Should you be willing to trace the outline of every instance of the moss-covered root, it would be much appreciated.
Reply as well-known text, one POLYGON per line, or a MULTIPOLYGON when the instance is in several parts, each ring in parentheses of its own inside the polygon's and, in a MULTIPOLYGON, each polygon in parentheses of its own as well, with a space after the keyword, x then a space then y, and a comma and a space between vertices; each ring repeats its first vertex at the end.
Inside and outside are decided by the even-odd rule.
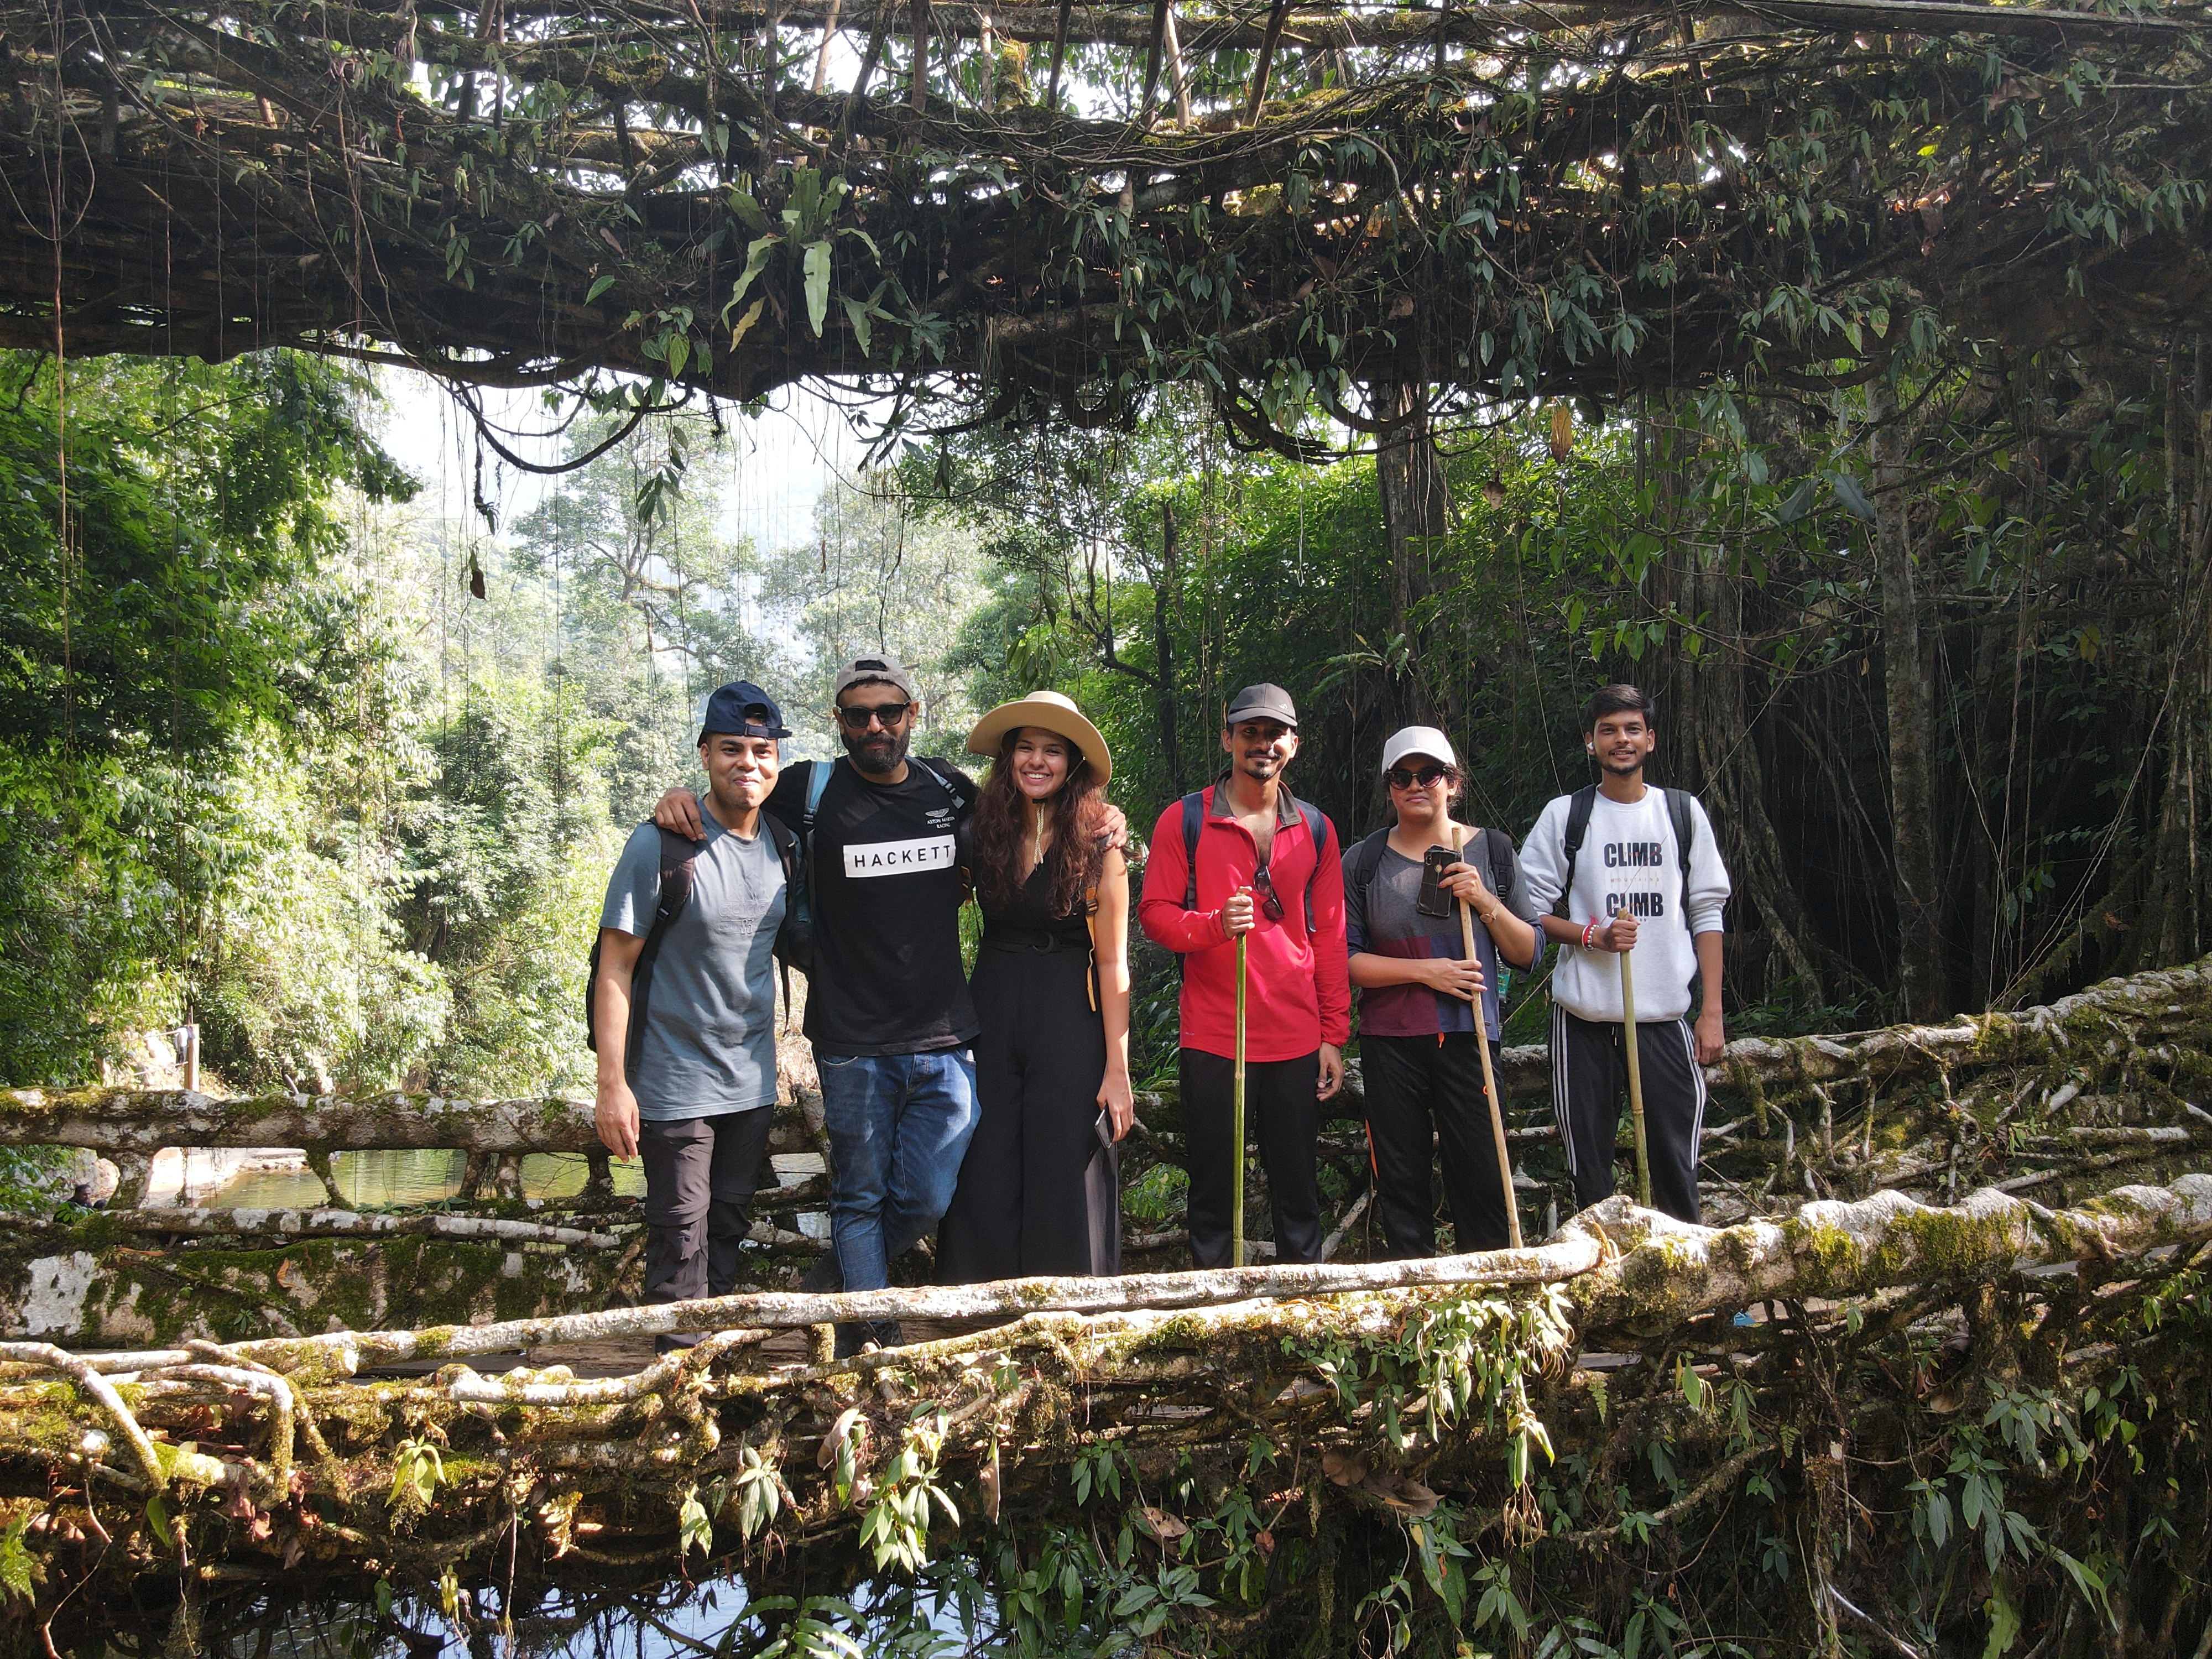
POLYGON ((2135 1257, 2156 1248, 2212 1240, 2212 1176, 2191 1173, 2166 1187, 2124 1186, 2079 1208, 2053 1211, 1990 1188, 1976 1193, 1954 1207, 1929 1207, 1889 1191, 1855 1203, 1810 1202, 1790 1218, 1713 1229, 1679 1222, 1615 1196, 1571 1222, 1562 1233, 1588 1231, 1603 1237, 1618 1255, 1573 1287, 1589 1331, 1618 1324, 1647 1330, 1680 1322, 1705 1311, 1737 1310, 1766 1299, 1858 1297, 1892 1285, 1988 1278, 2021 1267, 2086 1260, 2135 1257))

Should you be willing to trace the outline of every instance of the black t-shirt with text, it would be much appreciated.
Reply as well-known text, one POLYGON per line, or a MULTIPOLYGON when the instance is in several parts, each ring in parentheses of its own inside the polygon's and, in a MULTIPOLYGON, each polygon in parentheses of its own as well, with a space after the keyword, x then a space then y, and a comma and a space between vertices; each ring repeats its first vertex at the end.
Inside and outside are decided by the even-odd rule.
MULTIPOLYGON (((922 1052, 967 1044, 980 1029, 962 968, 958 929, 962 889, 954 836, 965 811, 938 779, 949 781, 971 805, 977 787, 965 775, 940 759, 922 763, 909 757, 906 778, 896 786, 873 785, 848 763, 836 763, 817 811, 811 866, 814 897, 814 972, 810 977, 804 1031, 825 1053, 872 1055, 922 1052)), ((802 830, 810 775, 817 761, 787 769, 765 807, 795 834, 802 830)))

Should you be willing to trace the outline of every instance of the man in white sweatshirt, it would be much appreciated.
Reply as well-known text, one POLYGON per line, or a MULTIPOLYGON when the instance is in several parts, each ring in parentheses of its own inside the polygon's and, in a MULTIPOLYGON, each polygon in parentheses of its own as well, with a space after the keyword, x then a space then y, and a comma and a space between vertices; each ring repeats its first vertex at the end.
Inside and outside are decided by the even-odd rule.
POLYGON ((1587 748, 1602 769, 1600 783, 1549 802, 1520 854, 1529 896, 1547 939, 1563 947, 1550 985, 1553 1010, 1550 1048, 1554 1109, 1579 1206, 1586 1208, 1613 1193, 1614 1152, 1626 1079, 1620 954, 1632 951, 1642 1089, 1654 1204, 1687 1222, 1700 1217, 1696 1176, 1706 1088, 1701 1068, 1723 1053, 1722 927, 1730 882, 1704 806, 1688 793, 1645 785, 1643 768, 1656 743, 1652 702, 1637 687, 1617 684, 1597 691, 1583 710, 1587 748), (1689 1021, 1693 978, 1703 985, 1694 1030, 1689 1021))

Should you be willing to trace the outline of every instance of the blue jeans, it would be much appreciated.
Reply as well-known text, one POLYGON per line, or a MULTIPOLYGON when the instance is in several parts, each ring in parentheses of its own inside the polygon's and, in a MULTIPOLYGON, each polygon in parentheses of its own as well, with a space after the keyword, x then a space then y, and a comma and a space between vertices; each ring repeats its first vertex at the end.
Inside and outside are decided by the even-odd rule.
POLYGON ((845 1290, 879 1289, 888 1283, 888 1261, 915 1244, 935 1227, 950 1203, 964 1153, 978 1120, 975 1060, 969 1048, 876 1056, 839 1055, 816 1048, 832 1163, 830 1224, 845 1290))

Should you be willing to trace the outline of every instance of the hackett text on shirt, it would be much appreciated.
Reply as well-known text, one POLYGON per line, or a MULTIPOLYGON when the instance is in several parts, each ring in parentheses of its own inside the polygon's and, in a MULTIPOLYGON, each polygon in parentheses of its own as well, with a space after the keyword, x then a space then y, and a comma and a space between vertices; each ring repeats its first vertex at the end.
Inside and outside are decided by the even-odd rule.
POLYGON ((849 844, 844 848, 844 874, 852 878, 866 878, 951 869, 955 866, 955 837, 948 836, 866 844, 849 844))

